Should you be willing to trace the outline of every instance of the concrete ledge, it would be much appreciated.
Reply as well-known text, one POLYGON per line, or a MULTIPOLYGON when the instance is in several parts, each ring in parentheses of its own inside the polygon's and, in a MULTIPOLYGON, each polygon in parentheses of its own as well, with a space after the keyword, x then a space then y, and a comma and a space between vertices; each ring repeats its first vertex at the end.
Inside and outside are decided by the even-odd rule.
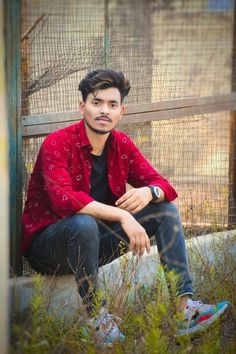
MULTIPOLYGON (((158 271, 159 258, 156 246, 152 246, 150 255, 146 254, 142 257, 133 256, 131 252, 100 268, 98 276, 98 283, 99 287, 113 294, 118 293, 122 296, 132 296, 135 289, 143 285, 149 287, 157 276, 164 280, 164 273, 159 269, 158 271)), ((81 304, 81 300, 78 294, 75 280, 73 275, 65 275, 67 276, 50 277, 52 276, 43 277, 43 293, 49 308, 52 312, 62 315, 72 315, 81 304)), ((192 260, 199 262, 201 258, 210 263, 214 262, 217 256, 217 261, 225 258, 225 252, 227 249, 227 255, 236 258, 236 230, 232 231, 216 233, 197 237, 186 241, 190 261, 190 265, 192 260)), ((25 311, 28 307, 35 290, 35 284, 32 277, 17 277, 9 280, 10 312, 15 312, 19 313, 25 311)), ((192 268, 193 281, 195 277, 194 272, 194 268, 192 268)))

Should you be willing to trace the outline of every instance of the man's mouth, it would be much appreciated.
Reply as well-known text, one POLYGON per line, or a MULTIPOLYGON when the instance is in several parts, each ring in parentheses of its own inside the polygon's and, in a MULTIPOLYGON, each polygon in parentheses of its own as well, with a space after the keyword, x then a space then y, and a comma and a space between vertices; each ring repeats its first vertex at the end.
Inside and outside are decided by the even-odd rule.
POLYGON ((109 117, 105 116, 99 116, 101 117, 97 117, 95 120, 101 121, 112 122, 112 121, 109 117))

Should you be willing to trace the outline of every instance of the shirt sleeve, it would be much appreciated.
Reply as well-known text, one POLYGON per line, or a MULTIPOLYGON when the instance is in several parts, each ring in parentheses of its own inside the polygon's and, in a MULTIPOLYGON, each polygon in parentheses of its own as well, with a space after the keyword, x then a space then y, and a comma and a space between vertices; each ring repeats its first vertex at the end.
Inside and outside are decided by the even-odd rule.
POLYGON ((65 142, 48 136, 42 145, 40 152, 41 162, 41 173, 43 174, 44 184, 53 210, 58 216, 63 217, 71 215, 75 213, 94 200, 82 190, 76 191, 73 188, 72 180, 69 172, 68 159, 67 160, 68 148, 65 142))
POLYGON ((136 147, 134 143, 130 139, 129 146, 130 152, 128 183, 137 188, 146 186, 150 185, 154 185, 160 187, 164 191, 165 195, 165 199, 168 201, 173 201, 178 196, 173 186, 169 183, 167 179, 160 175, 143 155, 140 150, 136 147))

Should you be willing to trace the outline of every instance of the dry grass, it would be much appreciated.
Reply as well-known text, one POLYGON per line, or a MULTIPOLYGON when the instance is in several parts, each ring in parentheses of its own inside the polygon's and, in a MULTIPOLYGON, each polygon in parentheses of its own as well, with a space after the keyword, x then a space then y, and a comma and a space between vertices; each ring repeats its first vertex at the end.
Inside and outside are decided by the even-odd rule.
POLYGON ((132 297, 126 295, 130 292, 130 284, 125 272, 126 267, 124 263, 123 277, 124 281, 120 288, 112 295, 108 293, 98 293, 98 300, 106 295, 109 305, 109 309, 114 315, 122 317, 120 328, 126 336, 125 340, 106 350, 97 348, 93 331, 89 330, 86 324, 86 320, 81 309, 70 319, 54 317, 48 311, 48 307, 42 295, 42 279, 39 275, 35 277, 36 291, 31 303, 30 311, 24 316, 16 317, 11 324, 11 353, 17 354, 24 353, 44 354, 61 353, 84 353, 88 354, 95 353, 136 353, 140 354, 173 353, 219 353, 234 354, 236 347, 236 300, 235 296, 236 290, 236 258, 228 251, 236 242, 235 238, 214 246, 214 260, 207 259, 206 255, 197 249, 193 248, 190 254, 190 266, 193 271, 197 288, 196 297, 208 303, 215 303, 224 299, 230 301, 233 306, 227 315, 198 337, 191 337, 187 336, 178 338, 173 337, 176 327, 174 308, 175 302, 173 294, 175 287, 176 278, 173 273, 166 275, 172 289, 167 296, 165 283, 158 272, 152 287, 138 287, 132 297))

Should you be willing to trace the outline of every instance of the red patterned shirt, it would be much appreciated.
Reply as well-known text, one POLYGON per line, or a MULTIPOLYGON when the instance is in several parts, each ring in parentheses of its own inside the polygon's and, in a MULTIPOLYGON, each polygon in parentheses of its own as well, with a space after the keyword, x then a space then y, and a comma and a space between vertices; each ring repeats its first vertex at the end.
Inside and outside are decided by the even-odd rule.
MULTIPOLYGON (((83 120, 78 123, 59 130, 47 136, 42 145, 29 183, 28 192, 22 219, 23 229, 21 247, 22 253, 26 252, 34 236, 38 231, 63 218, 74 214, 93 200, 89 195, 90 191, 90 178, 92 167, 92 160, 91 155, 92 147, 87 137, 83 120)), ((177 193, 165 178, 158 173, 145 158, 129 137, 124 132, 113 130, 108 139, 107 151, 108 181, 111 193, 107 204, 114 205, 115 201, 126 192, 126 182, 136 188, 150 185, 155 185, 160 187, 164 191, 166 200, 171 201, 177 197, 177 193)))

